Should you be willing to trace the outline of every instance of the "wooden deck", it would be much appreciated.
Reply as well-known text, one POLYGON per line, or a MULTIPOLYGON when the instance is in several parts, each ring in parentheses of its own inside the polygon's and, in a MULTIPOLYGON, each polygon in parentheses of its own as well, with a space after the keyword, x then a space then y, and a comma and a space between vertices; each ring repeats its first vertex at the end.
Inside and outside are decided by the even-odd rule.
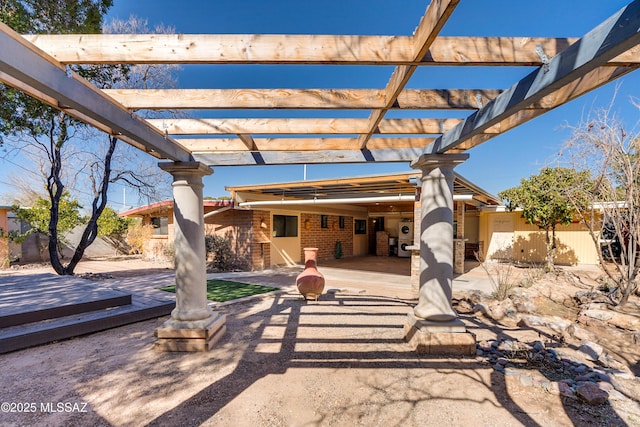
MULTIPOLYGON (((169 314, 175 306, 174 295, 154 289, 156 282, 155 278, 139 279, 132 290, 126 289, 127 281, 109 282, 93 282, 78 278, 57 276, 52 274, 37 274, 33 275, 7 276, 0 277, 0 353, 4 353, 112 328, 169 314), (140 286, 141 279, 155 285, 144 287, 140 286)), ((172 280, 165 275, 163 280, 172 280)))

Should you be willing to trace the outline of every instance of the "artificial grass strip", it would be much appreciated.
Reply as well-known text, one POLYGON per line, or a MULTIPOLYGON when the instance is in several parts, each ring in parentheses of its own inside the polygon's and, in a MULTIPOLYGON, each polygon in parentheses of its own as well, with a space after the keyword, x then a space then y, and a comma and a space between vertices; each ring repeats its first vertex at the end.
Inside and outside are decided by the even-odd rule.
MULTIPOLYGON (((211 301, 220 302, 224 302, 245 297, 269 292, 278 290, 278 288, 224 280, 212 279, 207 281, 207 299, 211 301)), ((175 285, 159 288, 161 290, 175 293, 175 285)))

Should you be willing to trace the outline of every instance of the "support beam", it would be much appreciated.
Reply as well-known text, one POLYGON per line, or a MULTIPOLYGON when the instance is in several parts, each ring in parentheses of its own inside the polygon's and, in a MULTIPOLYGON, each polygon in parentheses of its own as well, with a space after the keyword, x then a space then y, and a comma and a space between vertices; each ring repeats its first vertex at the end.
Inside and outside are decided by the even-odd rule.
MULTIPOLYGON (((207 134, 306 134, 355 134, 367 132, 368 119, 338 118, 241 118, 212 119, 202 118, 200 119, 147 119, 149 124, 172 135, 207 134)), ((377 134, 441 134, 450 129, 463 120, 461 119, 443 119, 409 118, 407 119, 385 119, 381 121, 377 129, 377 134)))
MULTIPOLYGON (((498 66, 542 66, 535 47, 540 46, 548 57, 553 57, 579 39, 575 38, 506 37, 474 37, 440 36, 434 41, 425 55, 419 58, 414 56, 413 37, 405 36, 319 35, 266 34, 66 34, 62 35, 24 35, 23 37, 62 63, 67 64, 85 63, 108 64, 128 63, 133 64, 279 64, 391 65, 498 66)), ((610 61, 610 65, 617 66, 640 62, 640 56, 637 51, 624 53, 610 61)))
POLYGON ((190 154, 173 141, 166 139, 160 132, 143 121, 134 117, 123 107, 86 81, 43 52, 31 45, 20 36, 4 24, 0 23, 0 80, 52 106, 93 125, 100 124, 100 129, 118 137, 126 142, 130 141, 144 146, 146 150, 155 152, 160 157, 178 161, 191 161, 190 154))
POLYGON ((149 109, 153 110, 174 109, 294 109, 298 110, 311 109, 376 109, 387 108, 392 110, 411 109, 467 109, 476 110, 487 104, 503 91, 492 89, 405 89, 397 97, 393 103, 386 103, 385 98, 385 91, 378 89, 290 89, 279 89, 107 89, 102 91, 130 110, 149 109))
POLYGON ((255 152, 194 152, 193 156, 198 161, 211 166, 271 165, 301 164, 344 163, 400 162, 410 162, 419 156, 422 151, 422 147, 418 148, 395 149, 373 150, 333 150, 311 151, 297 151, 293 150, 283 151, 260 151, 261 156, 254 156, 255 152))
MULTIPOLYGON (((303 135, 299 137, 279 138, 251 138, 252 146, 247 146, 247 141, 240 138, 192 138, 176 139, 192 152, 204 153, 211 152, 221 153, 256 151, 274 152, 283 151, 318 151, 319 149, 341 151, 358 151, 358 141, 354 138, 325 138, 307 137, 303 135)), ((411 137, 384 138, 380 137, 371 139, 370 146, 371 151, 386 149, 415 149, 420 150, 426 145, 434 141, 434 138, 411 137)))
MULTIPOLYGON (((448 132, 443 135, 425 149, 425 153, 445 153, 481 134, 488 128, 511 118, 530 106, 548 99, 558 93, 560 99, 552 101, 550 105, 561 105, 563 99, 570 98, 576 87, 580 87, 580 94, 604 84, 603 74, 615 78, 622 74, 614 69, 609 74, 597 71, 615 57, 637 46, 640 42, 640 0, 635 0, 588 33, 584 37, 551 60, 547 66, 534 71, 448 132)), ((470 148, 468 143, 465 148, 470 148)))

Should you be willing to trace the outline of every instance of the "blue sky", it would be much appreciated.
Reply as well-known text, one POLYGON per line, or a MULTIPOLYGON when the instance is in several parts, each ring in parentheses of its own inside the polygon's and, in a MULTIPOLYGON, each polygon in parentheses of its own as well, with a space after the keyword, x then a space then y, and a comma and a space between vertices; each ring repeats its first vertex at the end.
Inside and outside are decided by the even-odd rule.
MULTIPOLYGON (((312 1, 278 0, 184 0, 180 2, 164 0, 115 0, 107 18, 127 19, 131 15, 148 19, 150 26, 162 24, 174 27, 177 33, 265 33, 411 35, 427 6, 429 0, 334 0, 312 1)), ((495 193, 518 184, 521 178, 534 174, 551 160, 569 134, 562 127, 566 124, 577 124, 590 109, 607 106, 613 97, 615 86, 619 86, 615 107, 630 127, 640 119, 640 112, 629 103, 630 96, 640 96, 640 72, 637 71, 470 150, 470 159, 455 170, 489 192, 495 193)), ((491 0, 462 0, 440 34, 462 36, 511 36, 580 37, 628 3, 628 0, 537 1, 491 0)), ((384 88, 394 67, 368 67, 365 74, 350 66, 212 66, 185 66, 179 75, 179 88, 204 87, 289 88, 304 87, 327 88, 384 88)), ((530 72, 528 67, 420 67, 406 87, 427 89, 464 88, 505 89, 530 72)), ((303 178, 303 165, 288 166, 214 167, 214 175, 205 178, 205 195, 216 196, 225 195, 224 186, 298 180, 303 178)), ((333 165, 308 165, 307 179, 365 175, 410 170, 408 163, 333 165)), ((386 117, 466 117, 471 111, 394 112, 386 117)), ((238 112, 214 111, 196 113, 203 117, 235 117, 238 112)), ((115 187, 111 195, 112 205, 118 210, 122 201, 122 189, 115 187)), ((250 117, 274 117, 278 111, 255 111, 250 117)), ((306 117, 322 117, 336 112, 312 111, 306 117)), ((343 116, 368 117, 368 112, 354 111, 343 116)), ((5 164, 0 163, 0 182, 4 176, 5 164)))

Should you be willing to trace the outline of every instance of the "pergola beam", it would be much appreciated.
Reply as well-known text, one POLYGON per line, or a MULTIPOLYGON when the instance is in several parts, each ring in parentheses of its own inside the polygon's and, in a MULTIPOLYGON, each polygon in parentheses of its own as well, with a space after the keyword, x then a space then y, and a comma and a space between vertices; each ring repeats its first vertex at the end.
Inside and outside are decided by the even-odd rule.
MULTIPOLYGON (((180 144, 193 152, 232 152, 283 151, 293 150, 298 151, 318 151, 318 147, 323 147, 324 150, 346 151, 359 149, 359 144, 357 138, 329 138, 307 137, 272 138, 251 138, 252 146, 248 145, 245 139, 239 137, 235 138, 181 138, 177 140, 180 144)), ((411 148, 419 151, 427 145, 433 142, 436 138, 403 138, 399 137, 389 138, 380 137, 371 139, 369 143, 370 150, 411 148)))
POLYGON ((621 67, 610 69, 603 67, 608 61, 629 50, 637 47, 640 42, 640 0, 635 0, 599 25, 578 41, 552 59, 549 64, 534 71, 497 97, 493 101, 470 116, 440 137, 432 144, 425 148, 425 153, 445 153, 455 149, 468 149, 487 139, 491 135, 483 135, 485 130, 490 127, 503 124, 510 129, 540 114, 535 108, 544 106, 548 109, 562 104, 634 69, 630 67, 621 67), (527 108, 534 108, 527 114, 527 108))
MULTIPOLYGON (((579 39, 577 38, 504 37, 471 37, 439 36, 431 45, 427 53, 418 59, 413 53, 413 36, 308 35, 272 34, 66 34, 62 35, 24 35, 25 39, 31 42, 63 64, 93 63, 98 64, 250 64, 297 64, 382 65, 507 66, 540 66, 542 62, 535 49, 539 46, 548 57, 553 57, 579 39)), ((624 53, 608 62, 614 66, 635 64, 640 61, 638 50, 624 53)))
POLYGON ((143 120, 133 117, 127 109, 115 102, 99 90, 55 60, 29 43, 3 23, 0 24, 0 80, 48 104, 92 125, 97 125, 100 129, 127 141, 144 146, 147 151, 153 153, 157 156, 177 161, 191 161, 190 154, 173 141, 167 139, 156 129, 147 124, 143 120))
MULTIPOLYGON (((385 108, 388 103, 383 89, 289 89, 280 89, 107 89, 103 92, 131 110, 148 109, 156 110, 173 109, 343 109, 370 109, 385 108)), ((393 110, 408 109, 469 109, 476 110, 490 101, 503 91, 493 89, 404 89, 389 108, 393 110)))
POLYGON ((193 156, 195 160, 211 166, 275 165, 296 164, 350 163, 393 162, 408 162, 420 155, 422 148, 406 149, 362 150, 333 150, 311 151, 262 151, 258 153, 252 152, 194 152, 193 156))
MULTIPOLYGON (((229 134, 356 134, 368 132, 368 119, 340 118, 247 118, 220 119, 204 118, 202 119, 148 119, 147 122, 155 127, 172 135, 218 134, 222 135, 229 134)), ((430 119, 409 118, 405 119, 383 119, 375 132, 381 134, 441 134, 458 124, 463 119, 430 119)))

